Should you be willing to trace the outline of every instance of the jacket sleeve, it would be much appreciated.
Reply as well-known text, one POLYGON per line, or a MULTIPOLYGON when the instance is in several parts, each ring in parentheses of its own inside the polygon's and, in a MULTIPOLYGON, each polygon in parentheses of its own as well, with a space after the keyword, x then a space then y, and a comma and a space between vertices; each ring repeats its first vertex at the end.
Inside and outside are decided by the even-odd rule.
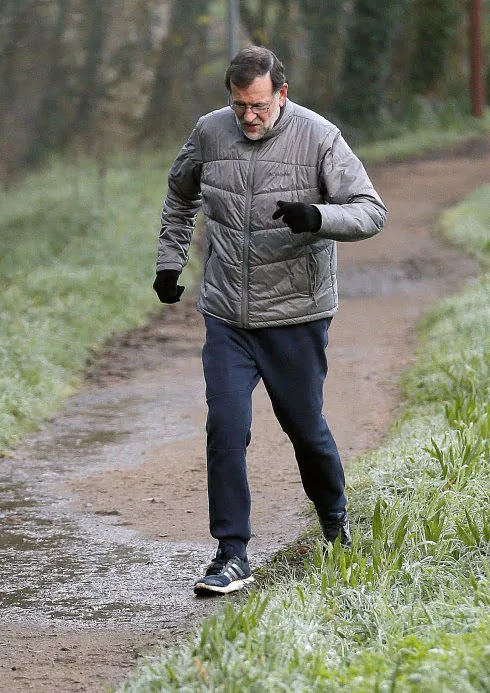
POLYGON ((181 271, 188 261, 188 251, 195 225, 196 217, 201 205, 200 176, 202 162, 197 125, 190 137, 179 153, 169 172, 168 179, 168 188, 161 215, 161 229, 159 237, 157 264, 156 270, 170 269, 181 271))
POLYGON ((386 208, 373 186, 361 162, 346 143, 339 131, 335 129, 333 133, 326 138, 320 159, 319 176, 326 203, 316 205, 322 216, 322 225, 317 233, 323 237, 338 241, 356 241, 373 236, 382 229, 387 215, 386 208))

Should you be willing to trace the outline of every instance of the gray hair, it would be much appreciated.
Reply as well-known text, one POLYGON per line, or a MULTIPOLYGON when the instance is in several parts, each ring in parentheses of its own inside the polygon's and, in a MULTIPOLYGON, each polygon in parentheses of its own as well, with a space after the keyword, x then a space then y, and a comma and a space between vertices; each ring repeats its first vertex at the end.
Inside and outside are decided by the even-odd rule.
POLYGON ((232 84, 240 88, 247 88, 256 78, 270 73, 271 80, 273 85, 274 92, 277 92, 282 86, 286 80, 283 64, 272 51, 262 46, 249 46, 238 53, 232 60, 225 74, 225 86, 230 93, 232 84))

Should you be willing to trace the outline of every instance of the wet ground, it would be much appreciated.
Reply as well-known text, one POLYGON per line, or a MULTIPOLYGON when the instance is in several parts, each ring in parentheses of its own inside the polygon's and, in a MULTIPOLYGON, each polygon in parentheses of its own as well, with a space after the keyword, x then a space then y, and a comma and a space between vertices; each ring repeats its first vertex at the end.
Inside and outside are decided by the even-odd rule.
MULTIPOLYGON (((0 609, 0 691, 103 691, 106 684, 119 682, 136 655, 159 637, 170 641, 215 608, 216 600, 198 600, 192 596, 192 583, 214 550, 207 533, 204 446, 204 395, 199 356, 203 338, 202 323, 191 299, 159 314, 147 327, 114 338, 90 364, 81 392, 68 400, 64 411, 0 463, 0 609)), ((399 404, 398 376, 413 357, 415 321, 433 300, 458 288, 476 271, 476 265, 436 239, 429 231, 439 212, 490 178, 488 147, 444 159, 378 166, 369 171, 390 210, 390 223, 380 235, 369 241, 341 246, 339 263, 341 310, 331 327, 325 409, 345 461, 359 452, 380 442, 399 404)), ((254 396, 253 440, 249 455, 254 535, 249 548, 253 566, 259 565, 279 547, 296 538, 307 522, 304 516, 305 500, 289 443, 276 423, 264 390, 260 385, 254 396)))
MULTIPOLYGON (((2 613, 9 621, 80 626, 87 625, 157 627, 161 618, 161 602, 172 604, 174 583, 193 576, 204 558, 203 551, 184 542, 168 543, 146 541, 119 520, 119 511, 109 503, 106 508, 92 510, 88 502, 85 511, 74 513, 72 499, 56 489, 67 479, 74 480, 107 470, 137 467, 149 441, 161 443, 192 437, 195 428, 179 413, 190 407, 200 383, 190 378, 173 391, 166 387, 163 396, 157 383, 123 385, 85 392, 69 400, 66 412, 27 442, 19 453, 3 462, 0 480, 0 504, 5 532, 1 540, 2 560, 0 567, 2 613), (154 418, 154 405, 159 400, 163 415, 154 418), (154 589, 155 581, 162 583, 157 594, 154 589)), ((142 500, 143 504, 157 501, 152 497, 142 500)))

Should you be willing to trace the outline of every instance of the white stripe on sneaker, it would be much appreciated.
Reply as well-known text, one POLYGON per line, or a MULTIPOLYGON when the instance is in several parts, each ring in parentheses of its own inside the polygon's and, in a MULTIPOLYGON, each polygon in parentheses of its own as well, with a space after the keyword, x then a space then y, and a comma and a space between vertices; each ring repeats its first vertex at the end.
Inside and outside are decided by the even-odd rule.
POLYGON ((228 566, 224 572, 224 575, 233 580, 237 580, 240 576, 237 570, 237 567, 233 565, 229 566, 228 566))

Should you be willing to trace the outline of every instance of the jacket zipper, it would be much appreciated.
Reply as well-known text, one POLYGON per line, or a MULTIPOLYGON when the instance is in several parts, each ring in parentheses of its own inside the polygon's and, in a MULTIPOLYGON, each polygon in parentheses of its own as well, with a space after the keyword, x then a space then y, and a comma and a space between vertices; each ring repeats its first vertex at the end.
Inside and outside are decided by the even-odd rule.
POLYGON ((242 276, 242 302, 241 319, 243 328, 248 327, 248 289, 249 269, 248 265, 250 244, 250 217, 252 200, 253 184, 253 179, 256 161, 260 145, 254 148, 250 161, 247 178, 247 186, 245 203, 244 222, 243 257, 242 276))

